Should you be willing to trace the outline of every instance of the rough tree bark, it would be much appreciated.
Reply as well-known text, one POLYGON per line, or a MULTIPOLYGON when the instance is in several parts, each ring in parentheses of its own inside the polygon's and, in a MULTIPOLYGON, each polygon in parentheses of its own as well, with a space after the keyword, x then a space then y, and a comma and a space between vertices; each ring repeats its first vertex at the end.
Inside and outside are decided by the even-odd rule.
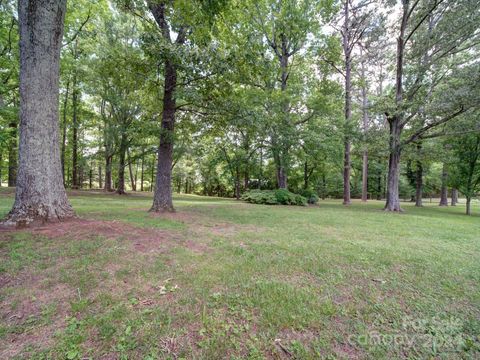
MULTIPOLYGON (((157 212, 174 212, 171 183, 173 158, 174 130, 176 107, 175 91, 177 84, 177 69, 173 59, 167 58, 164 62, 164 88, 162 120, 161 124, 160 141, 158 152, 157 173, 153 203, 150 211, 157 212)), ((171 43, 170 28, 165 15, 166 7, 166 1, 148 1, 148 5, 159 27, 163 37, 167 42, 171 43)), ((181 26, 177 33, 175 45, 183 45, 186 39, 186 29, 181 26)))
POLYGON ((399 212, 403 210, 400 208, 399 187, 401 145, 400 143, 403 126, 402 122, 403 116, 401 109, 403 101, 403 68, 405 45, 405 35, 409 13, 408 5, 408 1, 403 7, 403 13, 399 36, 397 40, 396 69, 395 103, 397 108, 396 113, 392 115, 386 114, 389 127, 389 166, 387 180, 387 184, 386 204, 383 210, 399 212))
POLYGON ((172 197, 171 181, 173 156, 173 141, 176 101, 174 95, 177 79, 177 75, 175 65, 168 60, 165 63, 165 82, 160 140, 158 155, 156 183, 153 204, 150 211, 159 212, 174 212, 172 197))
POLYGON ((69 202, 63 185, 58 137, 59 61, 66 4, 66 0, 19 0, 18 4, 20 43, 20 131, 19 164, 15 202, 3 224, 13 226, 25 226, 37 222, 48 222, 64 220, 75 215, 69 202))
POLYGON ((389 164, 387 182, 387 189, 385 210, 398 212, 402 211, 400 206, 399 189, 400 163, 401 148, 400 145, 400 123, 397 117, 395 115, 393 118, 389 118, 389 125, 390 135, 389 148, 390 152, 389 157, 389 164))

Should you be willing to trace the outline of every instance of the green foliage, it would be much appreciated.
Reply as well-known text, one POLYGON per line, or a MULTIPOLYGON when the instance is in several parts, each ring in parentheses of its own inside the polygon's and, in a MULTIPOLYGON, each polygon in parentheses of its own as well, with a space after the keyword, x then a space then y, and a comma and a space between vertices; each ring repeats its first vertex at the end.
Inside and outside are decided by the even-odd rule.
POLYGON ((276 190, 252 190, 247 192, 242 195, 241 199, 248 202, 255 204, 280 205, 288 205, 307 206, 307 200, 304 196, 297 194, 292 193, 287 190, 283 189, 278 189, 276 190))
POLYGON ((310 204, 314 204, 318 203, 319 199, 317 192, 311 189, 302 189, 299 193, 301 196, 305 197, 309 205, 310 204))

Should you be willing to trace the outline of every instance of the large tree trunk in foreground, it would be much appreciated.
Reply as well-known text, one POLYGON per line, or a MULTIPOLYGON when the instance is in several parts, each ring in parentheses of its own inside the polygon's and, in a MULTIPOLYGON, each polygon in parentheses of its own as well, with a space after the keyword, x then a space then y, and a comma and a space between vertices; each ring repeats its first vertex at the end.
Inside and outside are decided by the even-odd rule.
POLYGON ((442 173, 441 192, 440 201, 439 206, 448 206, 448 195, 447 182, 448 174, 447 172, 445 163, 443 164, 442 173))
POLYGON ((74 216, 73 210, 68 201, 63 184, 58 138, 59 60, 63 29, 63 23, 67 0, 19 0, 18 6, 20 38, 20 131, 19 164, 15 202, 4 223, 8 225, 24 226, 36 222, 58 221, 74 216))
POLYGON ((401 131, 399 119, 395 117, 389 119, 390 131, 390 146, 389 165, 387 181, 387 189, 385 210, 398 212, 402 211, 400 206, 399 189, 400 165, 400 156, 401 152, 400 143, 400 135, 401 131))
POLYGON ((452 193, 451 200, 451 206, 456 206, 458 202, 458 190, 456 188, 452 188, 451 195, 452 193))
POLYGON ((171 182, 173 155, 173 142, 176 102, 174 95, 177 79, 177 75, 175 65, 168 60, 165 63, 165 83, 163 103, 163 109, 159 148, 158 155, 156 183, 153 204, 150 211, 159 212, 167 211, 172 213, 174 210, 172 196, 171 182))
POLYGON ((466 215, 471 215, 471 197, 469 196, 467 197, 466 198, 466 215))

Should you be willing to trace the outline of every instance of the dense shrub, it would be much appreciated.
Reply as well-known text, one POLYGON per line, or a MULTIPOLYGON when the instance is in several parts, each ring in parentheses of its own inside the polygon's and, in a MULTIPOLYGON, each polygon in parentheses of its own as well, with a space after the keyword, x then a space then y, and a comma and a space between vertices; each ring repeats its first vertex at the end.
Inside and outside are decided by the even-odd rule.
POLYGON ((308 204, 316 204, 319 200, 318 194, 314 190, 310 189, 304 189, 300 191, 300 195, 301 195, 307 199, 308 204))
POLYGON ((252 190, 247 192, 242 195, 242 200, 252 203, 257 204, 280 205, 290 205, 307 206, 307 199, 301 195, 292 193, 287 190, 283 189, 279 189, 277 190, 252 190))

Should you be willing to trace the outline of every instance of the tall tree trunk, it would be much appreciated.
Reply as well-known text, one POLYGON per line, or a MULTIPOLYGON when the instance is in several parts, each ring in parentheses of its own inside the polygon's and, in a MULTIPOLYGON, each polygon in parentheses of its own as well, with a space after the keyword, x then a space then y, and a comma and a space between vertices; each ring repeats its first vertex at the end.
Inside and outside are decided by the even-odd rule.
POLYGON ((458 190, 456 188, 452 188, 451 195, 452 193, 451 200, 451 206, 456 206, 458 202, 458 190))
POLYGON ((59 142, 58 115, 59 81, 59 61, 63 30, 63 24, 67 0, 19 0, 18 5, 20 41, 20 138, 19 165, 15 201, 12 209, 3 223, 7 225, 26 226, 35 222, 44 222, 59 221, 74 216, 74 212, 67 198, 62 179, 59 142))
POLYGON ((387 115, 387 119, 389 126, 389 152, 389 166, 387 180, 387 189, 385 210, 398 212, 402 211, 400 206, 399 191, 400 163, 401 147, 400 145, 403 126, 402 122, 403 116, 402 103, 403 105, 403 66, 405 46, 405 35, 409 13, 408 8, 408 0, 403 6, 403 13, 399 36, 397 40, 396 69, 395 102, 396 107, 394 115, 387 115))
POLYGON ((17 165, 18 167, 17 160, 17 122, 10 122, 9 127, 11 132, 10 136, 8 152, 8 187, 15 187, 17 178, 17 165))
POLYGON ((466 215, 471 215, 471 198, 472 197, 468 196, 466 198, 466 215))
POLYGON ((78 168, 78 90, 76 87, 76 75, 74 75, 72 97, 72 106, 73 110, 72 123, 72 189, 79 189, 78 168))
POLYGON ((64 184, 65 186, 65 154, 66 150, 67 130, 67 110, 69 94, 70 80, 70 76, 67 81, 66 90, 64 99, 63 104, 63 110, 62 131, 62 135, 61 154, 62 176, 64 184))
POLYGON ((416 178, 415 182, 416 186, 415 203, 416 208, 417 207, 422 207, 423 205, 423 167, 421 162, 417 160, 416 178))
POLYGON ((344 142, 344 159, 343 182, 343 204, 347 205, 351 204, 350 184, 351 164, 351 148, 350 137, 351 115, 351 52, 349 34, 349 1, 344 1, 344 15, 343 38, 343 46, 345 61, 345 106, 344 113, 345 111, 344 142))
POLYGON ((240 200, 241 193, 240 184, 240 172, 237 165, 235 176, 235 198, 238 200, 240 200))
MULTIPOLYGON (((162 120, 158 153, 156 184, 155 189, 153 203, 150 211, 159 212, 167 211, 174 212, 172 197, 171 179, 172 173, 174 132, 176 105, 175 92, 177 84, 177 71, 174 59, 169 57, 165 60, 164 75, 164 88, 162 120)), ((166 15, 166 1, 154 1, 148 0, 147 4, 158 26, 165 41, 171 44, 170 31, 170 27, 166 15)), ((175 45, 180 46, 186 42, 187 30, 185 26, 180 26, 177 32, 177 37, 175 41, 175 45)))
POLYGON ((444 164, 443 162, 442 172, 441 189, 441 190, 439 206, 448 206, 448 194, 447 183, 448 175, 445 162, 444 164))
POLYGON ((400 206, 399 189, 400 165, 400 156, 401 152, 400 145, 400 125, 399 120, 396 116, 389 119, 390 131, 390 136, 389 147, 390 151, 389 158, 389 164, 387 180, 387 189, 385 211, 394 211, 398 212, 402 210, 400 206))
POLYGON ((417 147, 417 154, 415 180, 416 187, 415 204, 416 207, 422 207, 423 205, 423 167, 422 163, 420 159, 422 144, 418 142, 417 147))
POLYGON ((105 158, 105 179, 104 190, 108 192, 112 192, 112 156, 107 154, 105 158))
POLYGON ((130 153, 128 149, 127 148, 128 161, 129 173, 132 190, 132 191, 136 191, 136 184, 135 177, 133 173, 132 166, 131 158, 130 157, 130 153))
POLYGON ((170 60, 165 60, 165 78, 162 121, 158 154, 156 185, 155 190, 153 204, 150 211, 159 212, 174 212, 172 197, 171 180, 173 156, 173 143, 175 115, 176 109, 175 91, 177 80, 177 75, 175 66, 170 60))
POLYGON ((125 133, 124 132, 121 136, 121 140, 119 150, 118 176, 118 184, 116 192, 120 195, 124 195, 126 194, 125 187, 125 168, 126 164, 125 163, 127 147, 127 138, 125 133))
POLYGON ((368 154, 367 137, 369 117, 368 110, 368 102, 367 81, 365 65, 365 61, 362 57, 362 64, 361 66, 363 83, 362 81, 362 112, 363 132, 364 148, 363 152, 362 173, 362 201, 365 202, 368 200, 368 154))
POLYGON ((89 173, 89 189, 92 189, 93 183, 93 170, 94 169, 90 168, 89 173))

